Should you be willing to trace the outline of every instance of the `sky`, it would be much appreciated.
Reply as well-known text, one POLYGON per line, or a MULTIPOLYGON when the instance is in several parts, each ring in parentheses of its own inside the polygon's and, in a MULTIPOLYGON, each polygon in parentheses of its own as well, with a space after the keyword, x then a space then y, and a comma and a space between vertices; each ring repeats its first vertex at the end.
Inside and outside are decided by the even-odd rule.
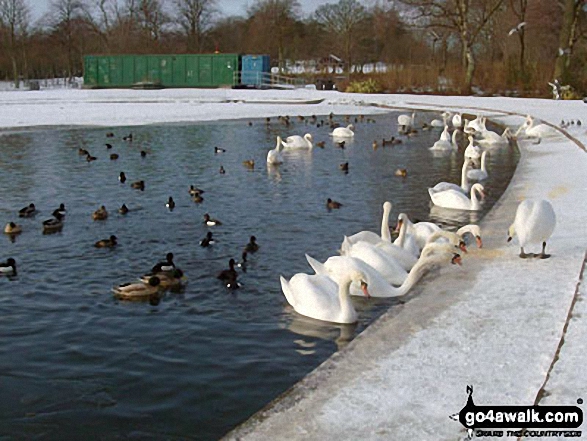
MULTIPOLYGON (((224 15, 244 15, 248 7, 254 3, 254 0, 217 0, 219 8, 224 15)), ((31 8, 33 17, 36 20, 40 18, 48 11, 51 0, 28 0, 28 3, 31 8)), ((337 3, 338 0, 298 0, 301 5, 303 15, 308 15, 314 12, 318 6, 328 3, 337 3)))

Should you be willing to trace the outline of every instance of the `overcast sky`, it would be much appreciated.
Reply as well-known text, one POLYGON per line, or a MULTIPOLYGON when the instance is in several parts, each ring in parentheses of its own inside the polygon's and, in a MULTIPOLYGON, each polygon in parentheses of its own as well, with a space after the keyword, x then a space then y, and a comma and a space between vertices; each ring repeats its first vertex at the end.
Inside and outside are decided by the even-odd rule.
MULTIPOLYGON (((249 6, 254 3, 254 0, 217 0, 219 8, 224 15, 244 15, 249 6)), ((28 0, 28 3, 32 10, 34 20, 36 20, 40 18, 48 11, 51 0, 28 0)), ((328 3, 337 3, 339 0, 298 0, 302 7, 302 14, 307 15, 313 13, 318 6, 328 3)))

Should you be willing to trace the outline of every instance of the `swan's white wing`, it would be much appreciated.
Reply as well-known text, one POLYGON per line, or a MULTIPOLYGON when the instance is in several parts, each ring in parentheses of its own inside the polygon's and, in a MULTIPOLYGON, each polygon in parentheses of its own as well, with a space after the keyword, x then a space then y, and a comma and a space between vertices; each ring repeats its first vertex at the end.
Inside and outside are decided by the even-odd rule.
POLYGON ((469 170, 467 173, 467 177, 472 180, 480 181, 484 180, 488 178, 488 174, 484 171, 479 169, 472 169, 474 170, 469 170))
POLYGON ((441 192, 449 190, 452 190, 460 192, 464 194, 464 192, 462 188, 458 185, 453 183, 443 182, 441 182, 437 184, 431 189, 436 193, 441 192))
POLYGON ((471 205, 471 200, 465 195, 461 192, 453 190, 448 190, 437 192, 433 191, 433 189, 429 188, 429 193, 432 201, 435 205, 446 208, 463 209, 470 209, 471 205))
POLYGON ((381 242, 375 246, 376 247, 394 259, 408 272, 415 264, 417 260, 415 255, 409 251, 397 245, 391 243, 381 242))
POLYGON ((326 276, 320 275, 310 275, 302 273, 298 273, 290 279, 289 286, 295 298, 295 304, 294 309, 300 314, 316 319, 336 322, 341 313, 341 307, 338 295, 338 286, 333 280, 326 276))
POLYGON ((347 238, 350 243, 353 244, 357 243, 361 241, 370 243, 375 245, 382 241, 382 237, 373 232, 369 231, 362 231, 347 238))
POLYGON ((393 285, 401 285, 407 276, 406 270, 394 259, 387 255, 382 251, 377 249, 374 245, 364 242, 359 242, 351 247, 349 254, 351 257, 355 257, 363 261, 378 271, 387 282, 393 285))

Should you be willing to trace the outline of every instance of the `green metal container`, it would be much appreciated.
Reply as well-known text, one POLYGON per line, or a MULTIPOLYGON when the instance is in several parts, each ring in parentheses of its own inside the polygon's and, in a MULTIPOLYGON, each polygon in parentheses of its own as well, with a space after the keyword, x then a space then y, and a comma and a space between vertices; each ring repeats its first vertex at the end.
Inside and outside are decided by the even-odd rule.
POLYGON ((123 55, 107 56, 89 55, 84 57, 84 88, 120 88, 147 85, 176 88, 183 87, 207 87, 234 86, 234 73, 240 70, 240 57, 236 54, 183 54, 179 55, 123 55))

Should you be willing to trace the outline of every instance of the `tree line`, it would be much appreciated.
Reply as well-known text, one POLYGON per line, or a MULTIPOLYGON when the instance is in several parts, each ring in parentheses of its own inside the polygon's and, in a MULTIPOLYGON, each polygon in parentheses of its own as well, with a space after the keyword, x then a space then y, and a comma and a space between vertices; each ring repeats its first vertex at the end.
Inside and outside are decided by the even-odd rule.
POLYGON ((447 87, 449 92, 469 93, 474 86, 492 90, 512 89, 543 93, 548 90, 547 83, 555 78, 582 91, 587 90, 586 60, 587 0, 383 0, 375 1, 341 0, 320 6, 308 15, 303 15, 298 0, 255 0, 243 16, 227 16, 220 13, 217 0, 52 0, 46 14, 34 23, 31 19, 31 0, 0 0, 0 78, 10 80, 79 76, 83 70, 83 56, 90 54, 230 53, 269 54, 273 65, 284 70, 287 60, 324 60, 332 54, 342 59, 346 68, 347 79, 366 77, 357 66, 380 61, 390 66, 387 72, 374 75, 384 88, 390 90, 427 90, 447 87))

